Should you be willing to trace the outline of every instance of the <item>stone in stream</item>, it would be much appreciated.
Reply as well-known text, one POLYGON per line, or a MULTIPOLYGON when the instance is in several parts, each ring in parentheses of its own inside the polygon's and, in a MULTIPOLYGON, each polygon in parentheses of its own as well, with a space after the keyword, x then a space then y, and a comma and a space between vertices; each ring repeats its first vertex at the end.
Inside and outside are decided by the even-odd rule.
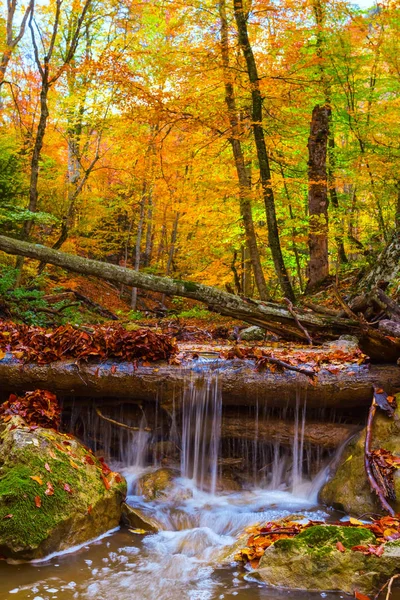
POLYGON ((247 341, 262 341, 267 337, 267 333, 265 329, 255 326, 250 326, 240 332, 240 340, 247 341))
POLYGON ((167 501, 178 501, 185 500, 193 496, 192 490, 180 486, 176 479, 180 474, 175 470, 170 468, 162 468, 143 474, 138 480, 136 484, 136 491, 139 495, 143 496, 146 501, 160 500, 167 501))
POLYGON ((152 533, 156 533, 162 529, 161 525, 157 521, 151 517, 145 514, 143 511, 136 507, 133 507, 124 502, 122 505, 122 523, 127 526, 134 529, 142 530, 146 532, 152 533))
POLYGON ((256 578, 272 586, 313 591, 341 591, 353 595, 356 590, 364 594, 369 594, 378 590, 383 583, 393 575, 400 572, 400 542, 390 542, 386 544, 383 555, 379 557, 375 555, 352 550, 353 546, 373 544, 377 543, 374 534, 365 528, 315 525, 305 530, 294 538, 278 540, 266 550, 260 561, 259 567, 255 571, 251 571, 251 577, 256 578), (338 541, 343 547, 345 551, 340 551, 337 546, 338 541))
MULTIPOLYGON (((343 510, 347 513, 357 516, 368 514, 383 513, 376 494, 372 492, 365 472, 364 461, 364 448, 366 428, 361 433, 351 439, 347 445, 333 476, 325 485, 320 492, 320 500, 325 504, 343 510)), ((397 394, 397 407, 394 417, 390 418, 378 408, 374 421, 372 433, 372 449, 383 448, 399 456, 400 452, 400 394, 397 394)), ((397 501, 392 504, 396 513, 400 513, 400 468, 394 472, 394 481, 397 501)))
POLYGON ((59 433, 52 429, 28 427, 19 417, 13 417, 9 422, 0 424, 0 556, 28 560, 41 558, 89 541, 118 526, 121 518, 121 506, 126 494, 126 482, 118 473, 107 473, 107 468, 72 436, 59 433))

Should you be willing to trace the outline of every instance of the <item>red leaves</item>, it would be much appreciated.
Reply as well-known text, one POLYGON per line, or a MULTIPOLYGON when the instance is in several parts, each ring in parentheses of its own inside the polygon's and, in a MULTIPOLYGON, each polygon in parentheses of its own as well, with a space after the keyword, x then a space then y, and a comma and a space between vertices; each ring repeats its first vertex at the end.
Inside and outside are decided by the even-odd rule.
POLYGON ((67 493, 72 494, 73 494, 73 490, 71 488, 68 483, 65 483, 63 487, 63 488, 67 493))
POLYGON ((355 591, 355 593, 354 597, 358 600, 371 600, 370 597, 367 596, 357 591, 355 591))
POLYGON ((352 547, 352 551, 356 552, 360 552, 364 554, 365 555, 375 555, 378 557, 382 556, 382 555, 384 551, 384 545, 382 544, 378 546, 370 544, 366 545, 368 546, 360 545, 352 547))
POLYGON ((46 461, 45 465, 45 469, 49 472, 51 472, 51 469, 48 463, 46 461))
POLYGON ((107 491, 108 490, 111 488, 111 485, 107 478, 103 475, 101 475, 102 480, 104 485, 107 491))
POLYGON ((4 516, 3 519, 4 520, 8 519, 12 519, 13 518, 13 514, 8 514, 4 516))
MULTIPOLYGON (((164 359, 168 359, 177 352, 176 344, 168 335, 155 333, 150 330, 142 329, 134 331, 127 331, 121 326, 101 326, 94 328, 90 333, 68 325, 49 331, 39 327, 34 327, 6 322, 0 322, 0 349, 12 351, 16 357, 21 359, 25 362, 35 362, 39 364, 47 364, 58 360, 67 359, 87 360, 92 359, 114 359, 132 362, 139 359, 149 362, 164 359)), ((117 367, 113 366, 110 372, 115 373, 117 367)))
POLYGON ((41 507, 41 499, 37 494, 34 499, 36 507, 39 508, 41 507))
POLYGON ((93 459, 90 455, 85 455, 84 460, 85 463, 90 465, 94 465, 95 463, 93 459))
POLYGON ((12 416, 17 415, 24 419, 27 424, 33 427, 41 426, 41 427, 58 429, 60 421, 60 409, 55 395, 46 390, 37 390, 33 392, 28 392, 22 397, 11 394, 8 400, 0 405, 0 417, 3 421, 7 422, 12 416))
POLYGON ((339 541, 336 543, 336 547, 340 552, 344 553, 346 550, 343 544, 339 541))
POLYGON ((101 467, 103 475, 107 475, 112 472, 111 470, 105 462, 103 457, 99 458, 100 464, 101 462, 101 467))
POLYGON ((47 489, 45 491, 45 495, 50 496, 54 495, 54 489, 52 484, 50 483, 52 482, 47 482, 47 489))

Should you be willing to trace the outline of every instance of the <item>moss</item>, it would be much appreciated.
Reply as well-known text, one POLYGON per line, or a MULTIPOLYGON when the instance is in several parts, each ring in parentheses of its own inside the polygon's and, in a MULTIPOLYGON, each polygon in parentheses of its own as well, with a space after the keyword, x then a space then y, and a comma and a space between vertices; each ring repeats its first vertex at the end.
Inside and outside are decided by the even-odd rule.
POLYGON ((195 293, 198 289, 198 287, 196 283, 175 279, 173 279, 173 282, 177 285, 184 288, 183 289, 187 292, 191 293, 189 292, 195 293))
MULTIPOLYGON (((27 427, 14 429, 9 426, 0 431, 0 553, 14 555, 27 549, 40 548, 57 529, 61 532, 59 538, 70 536, 69 522, 82 519, 87 521, 91 506, 103 506, 112 501, 117 507, 116 497, 123 498, 126 492, 124 479, 118 483, 113 480, 111 489, 107 490, 102 479, 101 463, 93 456, 87 461, 88 450, 68 436, 50 430, 38 429, 32 432, 27 427), (48 482, 52 485, 53 494, 47 496, 48 482), (37 496, 41 502, 35 501, 37 496), (38 477, 39 481, 31 478, 38 477), (64 489, 66 483, 69 487, 64 489)), ((110 518, 106 517, 100 527, 105 527, 115 516, 114 507, 110 512, 110 518)), ((94 537, 99 534, 94 525, 94 537)))

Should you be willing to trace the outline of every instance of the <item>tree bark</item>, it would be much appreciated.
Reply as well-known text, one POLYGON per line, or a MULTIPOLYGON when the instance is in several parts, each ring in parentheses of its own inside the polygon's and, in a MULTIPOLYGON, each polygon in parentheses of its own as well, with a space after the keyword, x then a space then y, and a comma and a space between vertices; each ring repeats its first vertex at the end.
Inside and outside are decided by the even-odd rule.
POLYGON ((329 274, 328 247, 328 204, 326 163, 327 155, 327 145, 329 128, 328 107, 316 105, 313 110, 308 145, 309 156, 308 169, 309 188, 308 203, 310 224, 309 225, 309 241, 310 258, 307 271, 309 279, 307 286, 309 290, 313 289, 323 282, 329 274))
POLYGON ((239 185, 239 192, 240 210, 244 227, 246 239, 246 246, 250 256, 250 259, 258 292, 261 300, 268 300, 268 293, 261 263, 256 237, 253 219, 251 203, 251 179, 248 171, 246 168, 242 145, 240 139, 240 129, 236 104, 233 82, 230 69, 228 27, 225 0, 220 0, 219 7, 221 26, 220 30, 221 36, 221 52, 223 71, 225 90, 225 99, 230 127, 230 135, 229 140, 232 148, 239 185))
POLYGON ((373 268, 360 281, 358 286, 359 290, 368 291, 376 287, 384 287, 400 278, 400 229, 396 229, 390 241, 386 246, 375 262, 373 268))
MULTIPOLYGON (((297 324, 290 310, 276 303, 257 301, 240 297, 206 285, 143 273, 122 267, 69 254, 37 244, 33 244, 0 235, 0 250, 10 254, 29 257, 62 267, 68 270, 86 275, 91 275, 120 284, 159 292, 166 295, 187 297, 206 304, 210 310, 262 327, 285 338, 307 342, 307 337, 304 332, 297 324)), ((361 349, 377 362, 395 362, 400 356, 400 340, 393 341, 363 322, 346 318, 324 316, 296 308, 296 318, 313 337, 314 341, 337 338, 340 334, 351 334, 359 337, 361 349)))
POLYGON ((251 89, 252 107, 252 125, 258 160, 268 229, 268 239, 276 273, 284 296, 295 302, 295 297, 292 287, 284 262, 281 248, 276 214, 274 194, 272 186, 272 178, 262 122, 262 100, 257 67, 247 31, 247 18, 242 0, 233 0, 235 18, 238 30, 239 42, 247 67, 247 71, 251 89))

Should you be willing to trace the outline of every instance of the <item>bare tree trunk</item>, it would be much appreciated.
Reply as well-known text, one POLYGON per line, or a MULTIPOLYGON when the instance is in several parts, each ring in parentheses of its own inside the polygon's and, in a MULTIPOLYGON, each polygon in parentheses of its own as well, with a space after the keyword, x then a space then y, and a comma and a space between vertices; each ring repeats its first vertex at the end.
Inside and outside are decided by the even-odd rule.
POLYGON ((262 100, 257 67, 247 31, 247 15, 243 6, 243 0, 233 0, 235 18, 238 30, 239 42, 246 64, 250 84, 252 101, 252 124, 259 165, 260 175, 267 220, 269 245, 274 263, 275 271, 283 293, 288 299, 295 301, 295 296, 292 287, 284 262, 280 242, 276 213, 274 195, 271 178, 272 178, 262 123, 262 100))
POLYGON ((0 59, 0 86, 4 83, 6 71, 13 51, 23 37, 27 21, 34 7, 34 0, 30 0, 29 4, 24 10, 22 19, 16 35, 14 35, 14 18, 17 7, 17 0, 7 0, 7 7, 6 29, 5 42, 5 46, 0 59))
POLYGON ((255 232, 251 204, 251 177, 246 169, 244 156, 240 138, 240 130, 233 83, 233 79, 230 71, 229 50, 228 25, 227 21, 225 0, 220 0, 219 7, 221 26, 220 30, 221 34, 221 52, 224 78, 225 92, 225 99, 231 132, 229 140, 232 148, 239 184, 239 189, 240 209, 246 236, 246 243, 259 295, 262 300, 268 300, 268 294, 260 258, 255 232))
MULTIPOLYGON (((141 202, 140 203, 140 212, 138 224, 136 241, 135 250, 135 254, 134 267, 135 271, 139 271, 140 267, 141 253, 141 247, 143 228, 147 197, 147 183, 144 181, 143 185, 141 202)), ((133 287, 131 297, 131 306, 132 310, 136 310, 137 304, 137 287, 133 287)))
POLYGON ((329 274, 328 249, 328 205, 326 165, 328 132, 329 123, 328 116, 329 107, 316 105, 313 110, 308 145, 309 156, 308 169, 309 187, 308 202, 310 223, 309 228, 309 240, 310 258, 308 268, 308 281, 307 288, 312 289, 319 285, 329 274))

